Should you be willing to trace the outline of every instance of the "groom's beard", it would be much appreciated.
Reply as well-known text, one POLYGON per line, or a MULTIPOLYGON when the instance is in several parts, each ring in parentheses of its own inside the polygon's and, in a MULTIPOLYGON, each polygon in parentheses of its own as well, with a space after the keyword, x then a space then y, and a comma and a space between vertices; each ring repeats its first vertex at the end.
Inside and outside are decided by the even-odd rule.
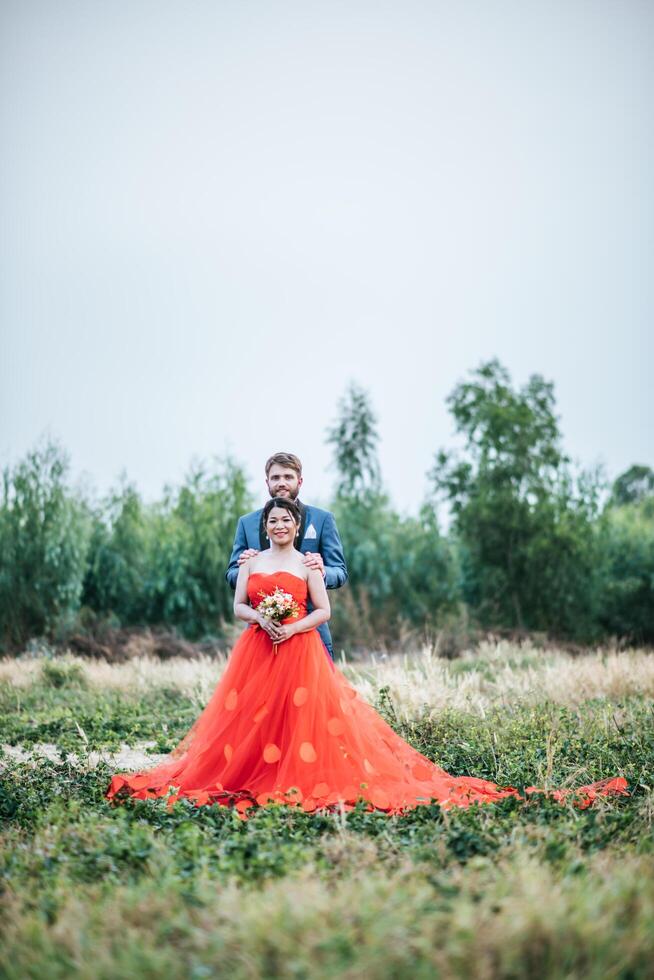
POLYGON ((272 492, 269 487, 269 491, 271 499, 277 496, 281 496, 291 500, 295 502, 298 499, 299 489, 295 491, 290 491, 285 494, 280 494, 276 491, 277 492, 272 492))

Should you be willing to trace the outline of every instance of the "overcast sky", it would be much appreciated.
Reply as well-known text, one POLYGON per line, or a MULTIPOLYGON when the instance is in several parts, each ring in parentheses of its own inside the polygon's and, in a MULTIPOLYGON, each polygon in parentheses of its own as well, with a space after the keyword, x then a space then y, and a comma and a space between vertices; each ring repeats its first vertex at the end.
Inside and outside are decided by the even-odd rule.
POLYGON ((246 466, 259 495, 264 458, 276 450, 296 451, 305 462, 305 500, 326 501, 334 481, 324 436, 349 379, 369 390, 379 419, 382 472, 397 507, 416 511, 435 450, 456 444, 444 398, 481 361, 497 355, 520 385, 535 371, 554 381, 566 450, 585 467, 603 462, 612 478, 634 462, 653 464, 654 156, 653 123, 654 3, 567 0, 342 2, 218 0, 101 2, 97 0, 1 0, 0 464, 14 463, 47 432, 70 451, 75 478, 84 473, 102 493, 126 470, 148 500, 182 478, 193 458, 231 453, 246 466))

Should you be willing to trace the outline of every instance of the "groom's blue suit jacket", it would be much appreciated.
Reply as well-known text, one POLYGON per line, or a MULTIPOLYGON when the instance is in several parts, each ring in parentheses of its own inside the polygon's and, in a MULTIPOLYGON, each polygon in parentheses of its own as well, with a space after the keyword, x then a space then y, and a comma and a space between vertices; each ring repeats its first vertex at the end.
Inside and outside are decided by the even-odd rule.
MULTIPOLYGON (((317 552, 322 555, 325 571, 325 582, 327 589, 337 589, 347 582, 347 570, 342 545, 333 514, 320 508, 302 504, 303 518, 301 530, 302 537, 298 548, 302 553, 317 552)), ((241 553, 248 548, 262 550, 261 529, 262 508, 239 518, 232 552, 226 574, 226 579, 234 590, 239 571, 238 560, 241 553)), ((329 653, 333 656, 331 636, 327 623, 322 623, 318 630, 329 653)), ((307 607, 310 612, 313 607, 309 601, 307 607)))

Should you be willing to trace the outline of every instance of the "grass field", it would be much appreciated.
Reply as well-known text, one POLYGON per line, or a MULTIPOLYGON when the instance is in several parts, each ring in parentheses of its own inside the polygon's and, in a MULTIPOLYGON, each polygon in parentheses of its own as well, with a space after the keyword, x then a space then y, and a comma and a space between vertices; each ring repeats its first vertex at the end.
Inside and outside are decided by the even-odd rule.
POLYGON ((343 666, 361 692, 411 744, 453 773, 476 775, 516 786, 573 786, 615 774, 627 777, 632 796, 598 801, 588 811, 538 798, 444 812, 436 805, 394 818, 357 809, 347 814, 310 815, 280 806, 257 810, 246 823, 225 808, 136 800, 114 809, 102 797, 113 771, 139 766, 174 747, 207 700, 224 664, 212 659, 161 662, 139 658, 117 665, 66 658, 30 658, 0 661, 2 872, 0 977, 17 978, 392 977, 652 977, 654 967, 654 654, 643 651, 617 652, 598 650, 575 656, 506 643, 490 644, 451 662, 423 654, 343 666))

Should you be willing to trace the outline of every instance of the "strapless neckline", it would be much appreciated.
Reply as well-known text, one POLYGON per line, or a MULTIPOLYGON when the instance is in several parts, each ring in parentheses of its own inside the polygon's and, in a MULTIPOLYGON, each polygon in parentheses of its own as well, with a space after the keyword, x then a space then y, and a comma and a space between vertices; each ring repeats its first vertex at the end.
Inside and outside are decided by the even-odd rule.
POLYGON ((277 570, 277 571, 270 573, 261 572, 255 571, 251 573, 249 577, 251 578, 256 575, 267 577, 274 577, 278 575, 288 575, 300 581, 306 585, 307 584, 307 580, 293 573, 289 572, 285 570, 277 570))

